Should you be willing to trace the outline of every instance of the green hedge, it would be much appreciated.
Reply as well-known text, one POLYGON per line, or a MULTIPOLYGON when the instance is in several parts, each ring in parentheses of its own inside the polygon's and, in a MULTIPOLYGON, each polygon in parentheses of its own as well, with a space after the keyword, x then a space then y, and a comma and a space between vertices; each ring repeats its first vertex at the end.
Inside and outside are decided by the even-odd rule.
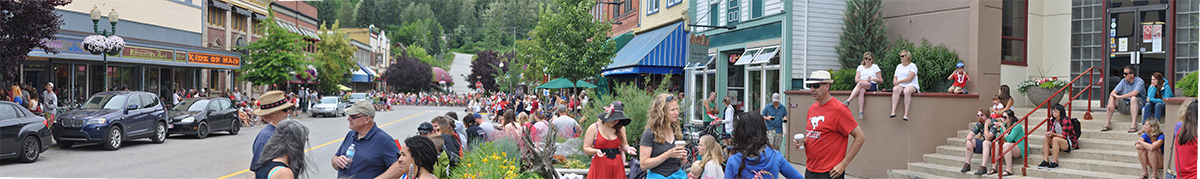
POLYGON ((1175 87, 1179 88, 1182 92, 1181 96, 1193 97, 1197 97, 1198 72, 1193 72, 1186 75, 1175 84, 1175 87))
MULTIPOLYGON (((612 93, 602 94, 598 95, 594 90, 588 90, 588 95, 593 97, 592 99, 584 109, 581 115, 587 117, 582 126, 585 129, 592 124, 598 121, 596 115, 604 112, 604 107, 607 107, 614 100, 621 101, 624 105, 624 115, 632 119, 630 124, 625 126, 627 138, 631 146, 637 146, 644 129, 647 122, 647 114, 653 100, 654 95, 670 92, 664 89, 671 89, 667 80, 662 80, 652 93, 647 93, 647 91, 631 83, 618 83, 613 86, 612 93)), ((662 79, 671 79, 671 75, 666 75, 662 79)), ((684 114, 681 104, 680 115, 684 114)), ((686 104, 684 101, 678 101, 682 104, 686 104)), ((644 81, 651 81, 648 77, 644 81)), ((684 120, 681 116, 680 120, 684 120)))

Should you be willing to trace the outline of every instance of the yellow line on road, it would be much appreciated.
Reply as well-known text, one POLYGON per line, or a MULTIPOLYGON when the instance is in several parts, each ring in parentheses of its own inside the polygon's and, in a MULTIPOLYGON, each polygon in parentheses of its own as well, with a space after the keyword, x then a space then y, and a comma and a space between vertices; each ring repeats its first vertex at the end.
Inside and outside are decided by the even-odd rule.
MULTIPOLYGON (((308 152, 315 149, 320 148, 333 143, 344 140, 344 136, 343 138, 339 138, 328 142, 308 149, 303 152, 308 152)), ((380 126, 380 127, 384 127, 394 123, 408 119, 428 112, 430 110, 428 110, 421 112, 395 121, 393 121, 388 123, 380 126)), ((217 178, 218 179, 224 179, 238 175, 248 172, 251 172, 247 169, 243 169, 243 170, 236 172, 217 178)))

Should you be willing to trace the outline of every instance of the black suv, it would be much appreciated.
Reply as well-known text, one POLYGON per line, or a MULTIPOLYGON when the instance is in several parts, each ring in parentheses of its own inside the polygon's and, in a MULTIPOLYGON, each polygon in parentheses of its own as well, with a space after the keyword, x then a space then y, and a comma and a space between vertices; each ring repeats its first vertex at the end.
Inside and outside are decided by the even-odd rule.
POLYGON ((141 138, 150 138, 153 143, 163 143, 166 137, 168 127, 167 112, 160 99, 154 94, 146 92, 126 91, 109 91, 95 94, 84 103, 81 108, 72 110, 59 116, 52 128, 54 137, 60 148, 70 148, 75 142, 88 142, 101 143, 107 150, 118 150, 123 141, 141 138))
POLYGON ((229 134, 236 135, 240 130, 241 122, 237 115, 237 109, 233 107, 233 103, 228 98, 222 97, 207 97, 203 98, 192 98, 184 100, 170 110, 171 125, 168 134, 192 134, 201 139, 207 137, 211 131, 228 131, 229 134))

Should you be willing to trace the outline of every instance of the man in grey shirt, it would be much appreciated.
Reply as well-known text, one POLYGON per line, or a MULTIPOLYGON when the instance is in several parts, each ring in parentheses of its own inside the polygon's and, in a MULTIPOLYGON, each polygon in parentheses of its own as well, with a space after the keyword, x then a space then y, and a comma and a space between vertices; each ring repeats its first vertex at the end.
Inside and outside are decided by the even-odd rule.
POLYGON ((1106 131, 1111 130, 1110 126, 1112 117, 1117 108, 1118 102, 1128 104, 1130 113, 1132 119, 1130 128, 1128 133, 1133 133, 1138 131, 1136 127, 1140 106, 1145 103, 1146 96, 1144 92, 1145 86, 1144 81, 1140 78, 1137 77, 1137 68, 1131 64, 1124 67, 1124 77, 1114 89, 1110 92, 1108 103, 1107 121, 1101 131, 1106 131))
POLYGON ((45 90, 42 94, 43 98, 42 100, 43 104, 44 112, 52 115, 56 114, 56 110, 58 107, 57 98, 56 94, 53 90, 53 83, 47 83, 45 86, 45 90))

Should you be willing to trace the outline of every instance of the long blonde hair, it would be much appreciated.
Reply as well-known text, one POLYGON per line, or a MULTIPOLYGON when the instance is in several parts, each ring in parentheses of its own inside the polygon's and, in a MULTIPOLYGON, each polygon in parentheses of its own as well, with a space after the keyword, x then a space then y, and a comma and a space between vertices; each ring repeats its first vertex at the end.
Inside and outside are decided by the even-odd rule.
MULTIPOLYGON (((1162 135, 1163 133, 1160 128, 1160 124, 1157 121, 1157 119, 1152 117, 1153 118, 1148 118, 1151 120, 1146 120, 1143 125, 1148 125, 1150 126, 1150 130, 1148 133, 1151 140, 1157 140, 1157 136, 1162 135)), ((1139 134, 1145 133, 1147 132, 1139 132, 1139 134)))
POLYGON ((679 121, 669 121, 668 110, 669 104, 673 102, 678 102, 678 99, 668 100, 667 99, 671 94, 662 93, 655 96, 655 97, 647 113, 648 123, 645 128, 649 130, 654 134, 656 143, 667 143, 672 141, 667 141, 670 135, 674 135, 676 139, 682 139, 682 135, 679 121))
POLYGON ((702 146, 705 150, 705 153, 702 154, 703 158, 702 160, 696 162, 690 170, 691 171, 702 171, 707 163, 711 161, 720 164, 724 164, 726 159, 724 155, 723 150, 719 144, 713 136, 709 135, 703 135, 700 139, 702 146))

